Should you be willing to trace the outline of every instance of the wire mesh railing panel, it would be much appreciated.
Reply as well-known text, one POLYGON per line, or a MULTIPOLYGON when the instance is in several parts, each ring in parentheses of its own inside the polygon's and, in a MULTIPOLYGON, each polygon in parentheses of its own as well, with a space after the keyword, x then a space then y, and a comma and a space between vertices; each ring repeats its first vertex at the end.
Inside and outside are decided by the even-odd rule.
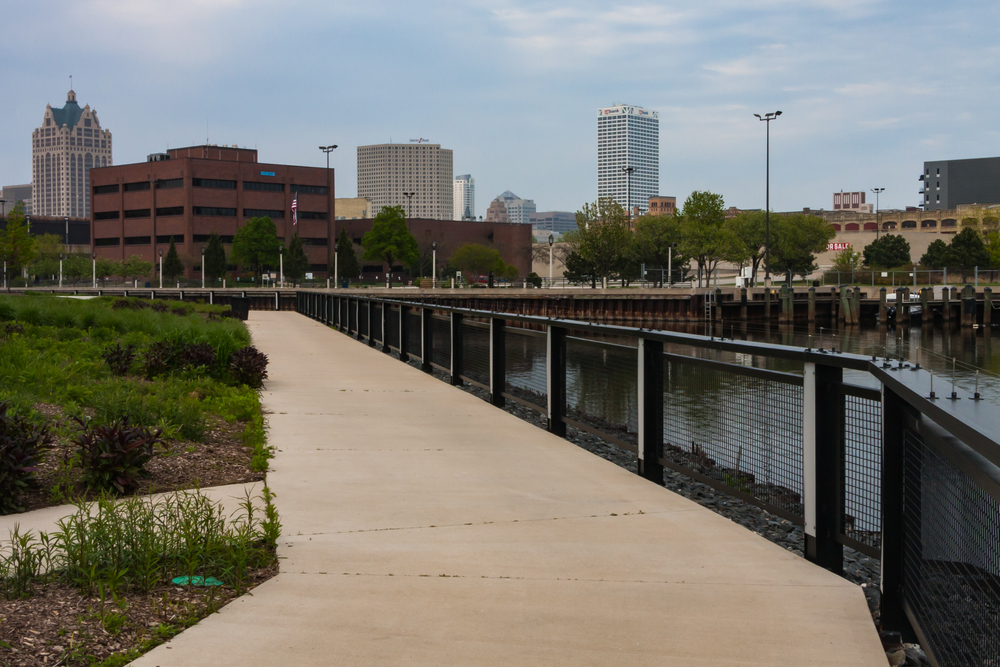
POLYGON ((399 349, 399 322, 400 312, 398 308, 388 307, 386 321, 386 325, 387 329, 386 334, 387 342, 390 347, 399 349))
POLYGON ((451 368, 451 342, 450 319, 446 316, 434 315, 431 320, 432 334, 432 349, 431 362, 437 364, 442 367, 447 368, 451 368))
POLYGON ((738 369, 718 368, 680 361, 675 357, 668 357, 664 370, 664 444, 661 455, 664 459, 694 470, 794 516, 803 516, 803 429, 802 425, 803 391, 800 385, 740 373, 738 369))
POLYGON ((422 354, 421 316, 419 311, 407 311, 405 324, 407 332, 407 354, 420 358, 422 354))
POLYGON ((382 342, 382 304, 371 303, 370 307, 372 311, 372 316, 371 320, 372 326, 372 336, 374 340, 380 343, 382 342))
POLYGON ((621 341, 615 343, 574 337, 566 337, 566 387, 567 417, 587 423, 601 431, 619 438, 635 437, 638 430, 638 398, 637 391, 638 369, 638 349, 621 341))
POLYGON ((369 334, 369 314, 370 302, 367 301, 359 302, 358 314, 359 322, 359 335, 367 337, 369 334))
POLYGON ((508 326, 505 330, 505 352, 506 392, 517 398, 538 406, 547 406, 547 391, 546 360, 547 340, 545 334, 508 326))
POLYGON ((844 522, 844 532, 845 536, 876 549, 881 548, 881 402, 869 399, 848 395, 844 399, 844 438, 843 447, 845 471, 844 490, 845 515, 844 522))
MULTIPOLYGON (((978 484, 908 428, 904 435, 903 594, 939 665, 966 667, 1000 664, 1000 504, 978 484)), ((1000 477, 995 468, 992 475, 1000 477)))
POLYGON ((463 322, 462 327, 463 354, 464 374, 473 381, 488 385, 490 374, 489 359, 490 331, 488 326, 470 322, 463 322))

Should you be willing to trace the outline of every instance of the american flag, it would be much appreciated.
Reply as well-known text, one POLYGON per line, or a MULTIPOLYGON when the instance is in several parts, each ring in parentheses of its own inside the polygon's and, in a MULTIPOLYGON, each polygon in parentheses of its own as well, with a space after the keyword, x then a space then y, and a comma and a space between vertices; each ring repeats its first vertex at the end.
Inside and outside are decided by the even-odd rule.
POLYGON ((293 219, 293 226, 297 226, 297 194, 296 194, 291 205, 291 211, 293 219))

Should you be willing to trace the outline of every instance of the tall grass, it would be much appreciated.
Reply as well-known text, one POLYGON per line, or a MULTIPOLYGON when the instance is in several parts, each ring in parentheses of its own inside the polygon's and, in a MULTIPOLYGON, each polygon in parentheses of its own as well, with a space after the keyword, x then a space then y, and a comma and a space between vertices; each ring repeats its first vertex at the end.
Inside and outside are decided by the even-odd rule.
POLYGON ((259 501, 247 494, 238 512, 228 518, 222 505, 197 492, 181 492, 161 497, 132 497, 119 501, 107 496, 91 503, 78 503, 75 513, 59 521, 59 529, 49 533, 21 533, 16 526, 7 540, 0 540, 0 596, 10 599, 30 596, 36 584, 54 580, 75 586, 86 595, 115 596, 130 592, 147 592, 177 576, 215 578, 231 586, 240 594, 245 590, 249 570, 272 563, 281 525, 272 502, 273 494, 265 486, 259 501))

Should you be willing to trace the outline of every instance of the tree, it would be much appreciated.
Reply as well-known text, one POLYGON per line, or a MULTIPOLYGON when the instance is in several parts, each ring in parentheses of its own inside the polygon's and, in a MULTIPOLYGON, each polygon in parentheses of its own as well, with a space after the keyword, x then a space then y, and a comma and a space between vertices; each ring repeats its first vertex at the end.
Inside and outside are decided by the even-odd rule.
POLYGON ((1000 232, 996 231, 992 231, 987 234, 987 245, 990 255, 990 264, 991 268, 1000 268, 1000 232))
POLYGON ((279 244, 275 223, 267 216, 252 218, 239 229, 234 237, 232 247, 232 258, 251 270, 255 274, 258 285, 265 267, 272 267, 277 265, 279 261, 278 254, 279 244))
POLYGON ((785 273, 787 281, 791 282, 795 275, 807 275, 816 269, 815 254, 824 250, 836 233, 832 226, 821 218, 800 213, 777 216, 771 226, 771 266, 777 273, 785 273))
POLYGON ((972 228, 965 228, 953 237, 946 253, 945 259, 949 268, 956 268, 961 271, 963 281, 965 281, 967 274, 973 271, 975 267, 985 267, 990 265, 990 253, 978 231, 972 228))
POLYGON ((165 277, 171 282, 175 282, 178 276, 184 274, 184 266, 178 255, 173 236, 171 236, 170 246, 164 260, 162 271, 165 277))
POLYGON ((720 261, 735 254, 736 242, 730 230, 724 226, 724 202, 721 195, 705 191, 693 191, 687 199, 678 217, 682 220, 682 228, 683 240, 679 246, 681 252, 693 259, 698 264, 698 286, 701 287, 703 274, 708 280, 720 261))
POLYGON ((228 263, 223 245, 218 234, 213 231, 210 237, 204 253, 202 270, 204 274, 213 284, 227 273, 228 263))
POLYGON ((471 243, 460 246, 449 260, 450 265, 461 271, 473 280, 490 272, 500 273, 505 265, 497 250, 477 243, 471 243))
POLYGON ((98 258, 94 269, 96 273, 96 277, 101 280, 103 285, 106 286, 106 281, 109 276, 122 275, 121 262, 104 258, 98 258))
MULTIPOLYGON (((647 269, 665 269, 670 266, 681 271, 689 259, 679 252, 677 247, 681 239, 681 222, 673 216, 640 216, 635 223, 635 231, 630 248, 634 262, 645 265, 647 269)), ((662 272, 657 278, 661 288, 663 281, 662 272)))
MULTIPOLYGON (((401 206, 385 207, 375 216, 371 230, 364 235, 361 245, 364 249, 362 259, 369 261, 379 261, 388 265, 388 270, 391 274, 394 265, 410 265, 419 257, 419 251, 416 239, 406 226, 406 214, 401 206)), ((391 279, 387 284, 391 285, 391 279)))
POLYGON ((585 203, 580 211, 576 213, 577 230, 565 234, 564 239, 573 250, 567 260, 567 275, 574 272, 569 263, 574 253, 579 256, 572 261, 575 267, 585 267, 594 284, 599 279, 618 277, 626 268, 628 257, 628 250, 631 240, 627 214, 622 207, 610 198, 603 198, 592 204, 585 203))
POLYGON ((855 251, 849 246, 835 254, 833 261, 833 268, 838 271, 843 272, 849 272, 854 271, 860 268, 862 264, 862 254, 855 251))
POLYGON ((578 252, 574 251, 567 256, 565 263, 564 277, 572 283, 580 283, 589 282, 592 287, 596 287, 596 281, 599 277, 597 271, 593 265, 578 252))
POLYGON ((131 277, 137 281, 142 277, 150 275, 153 270, 153 262, 145 261, 138 255, 131 255, 120 267, 122 277, 131 277))
POLYGON ((64 264, 63 274, 66 279, 71 280, 75 284, 79 283, 82 278, 91 272, 91 261, 86 255, 76 254, 68 256, 64 264))
POLYGON ((19 201, 8 216, 6 228, 0 232, 0 259, 5 262, 6 270, 5 279, 9 293, 11 286, 11 278, 19 272, 32 259, 34 252, 34 243, 29 234, 24 221, 23 204, 19 201))
POLYGON ((866 246, 863 251, 864 255, 864 264, 872 268, 894 268, 910 264, 911 260, 909 243, 900 235, 886 234, 866 246))
POLYGON ((752 285, 756 285, 758 269, 765 256, 766 230, 766 220, 764 211, 742 211, 733 218, 726 220, 723 224, 728 228, 732 238, 732 252, 726 259, 742 268, 749 265, 751 269, 752 285))
POLYGON ((346 228, 342 228, 337 238, 337 267, 338 274, 336 278, 342 281, 345 277, 349 280, 360 274, 360 267, 354 247, 353 241, 347 232, 346 228))
POLYGON ((308 259, 304 250, 303 243, 297 232, 294 232, 286 252, 284 260, 284 276, 296 286, 305 277, 306 271, 309 267, 308 259))
POLYGON ((49 233, 34 237, 34 254, 29 268, 32 275, 39 276, 55 276, 59 270, 59 255, 64 252, 63 238, 58 235, 49 233))
POLYGON ((948 245, 942 240, 939 239, 932 242, 928 247, 927 251, 920 257, 920 265, 933 269, 940 269, 946 267, 946 257, 948 250, 948 245))

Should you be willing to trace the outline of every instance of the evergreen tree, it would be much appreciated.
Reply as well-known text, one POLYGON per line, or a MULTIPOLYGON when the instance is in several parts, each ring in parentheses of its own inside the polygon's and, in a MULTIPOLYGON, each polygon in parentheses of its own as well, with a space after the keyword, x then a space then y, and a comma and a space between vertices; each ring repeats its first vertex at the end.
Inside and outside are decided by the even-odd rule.
POLYGON ((284 257, 284 273, 285 279, 291 281, 295 287, 304 278, 309 265, 308 259, 305 253, 302 241, 297 232, 294 232, 284 257))
MULTIPOLYGON (((354 249, 353 241, 347 232, 346 228, 342 228, 337 238, 337 274, 336 279, 341 283, 345 277, 349 281, 356 278, 360 273, 360 267, 357 255, 354 249)), ((333 275, 333 267, 330 268, 331 275, 333 275)))
POLYGON ((227 271, 228 263, 223 245, 218 234, 213 232, 210 237, 204 253, 202 270, 205 276, 213 283, 226 275, 227 271))
POLYGON ((864 263, 868 266, 874 268, 894 268, 906 265, 911 262, 909 243, 900 235, 886 234, 866 246, 863 251, 864 255, 864 263))
POLYGON ((175 282, 178 276, 184 274, 184 266, 178 255, 173 236, 171 236, 170 246, 165 257, 162 270, 165 278, 170 282, 175 282))
POLYGON ((279 263, 278 251, 280 243, 278 240, 276 226, 269 216, 255 217, 248 221, 239 229, 234 237, 232 247, 232 258, 242 264, 244 269, 250 269, 255 275, 255 283, 260 284, 261 275, 265 267, 276 267, 279 263))

